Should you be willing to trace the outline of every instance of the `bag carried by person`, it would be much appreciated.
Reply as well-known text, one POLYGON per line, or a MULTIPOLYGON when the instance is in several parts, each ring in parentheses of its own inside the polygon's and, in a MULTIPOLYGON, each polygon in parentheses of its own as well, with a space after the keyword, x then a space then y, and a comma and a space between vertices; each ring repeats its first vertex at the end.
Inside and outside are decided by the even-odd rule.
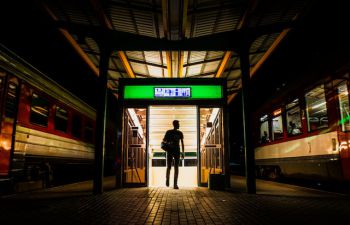
POLYGON ((162 141, 161 144, 161 149, 165 150, 163 151, 168 151, 170 148, 169 144, 166 142, 162 141))

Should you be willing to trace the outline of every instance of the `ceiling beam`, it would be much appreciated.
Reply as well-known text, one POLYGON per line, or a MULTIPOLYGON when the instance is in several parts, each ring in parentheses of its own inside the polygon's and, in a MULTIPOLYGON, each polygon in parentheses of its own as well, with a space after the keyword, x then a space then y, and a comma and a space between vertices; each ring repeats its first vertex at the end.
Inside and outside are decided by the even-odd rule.
POLYGON ((106 42, 114 50, 121 51, 125 50, 134 51, 157 51, 161 50, 168 51, 174 50, 197 51, 205 50, 208 51, 225 51, 238 49, 240 43, 247 38, 254 39, 264 34, 268 34, 282 32, 284 29, 291 28, 296 25, 296 22, 285 22, 259 26, 254 28, 242 28, 242 29, 193 38, 173 41, 174 40, 161 39, 114 30, 109 30, 104 28, 88 25, 69 23, 62 21, 57 21, 55 25, 59 28, 64 28, 77 35, 87 36, 106 42))
POLYGON ((232 52, 230 51, 226 51, 228 52, 225 52, 224 56, 219 66, 217 73, 216 72, 215 78, 220 78, 222 75, 229 60, 232 54, 232 52))
POLYGON ((135 75, 133 71, 129 62, 128 62, 126 54, 122 51, 118 51, 118 55, 121 60, 122 63, 124 68, 125 69, 127 73, 130 78, 135 78, 135 75))
MULTIPOLYGON (((67 41, 73 48, 82 59, 90 68, 94 74, 98 77, 99 77, 99 68, 93 63, 89 57, 79 45, 75 40, 71 34, 66 30, 61 28, 59 28, 60 33, 64 36, 67 41)), ((42 3, 42 5, 41 5, 44 10, 52 19, 53 20, 57 22, 58 20, 57 16, 50 10, 46 4, 42 3)), ((110 88, 108 89, 112 90, 114 89, 112 85, 111 84, 107 82, 107 88, 110 88)), ((118 98, 118 94, 114 94, 115 97, 118 98)))
MULTIPOLYGON (((101 4, 98 0, 90 0, 92 7, 95 11, 99 20, 103 27, 104 27, 109 30, 113 30, 113 26, 111 22, 105 13, 103 8, 101 4)), ((120 59, 125 70, 130 78, 135 78, 135 75, 129 62, 125 53, 121 51, 118 51, 117 53, 120 59)))
MULTIPOLYGON (((254 66, 250 71, 250 77, 253 77, 262 65, 269 57, 281 42, 283 40, 290 30, 291 29, 285 29, 285 30, 280 33, 280 34, 271 45, 269 48, 258 62, 254 66)), ((228 104, 233 100, 236 95, 236 93, 228 97, 228 104)))
MULTIPOLYGON (((183 0, 182 9, 182 19, 181 32, 180 36, 181 35, 180 39, 182 39, 184 38, 186 33, 187 22, 188 4, 188 0, 183 0)), ((181 78, 183 77, 184 61, 184 51, 180 51, 179 63, 178 65, 179 77, 181 78)))
POLYGON ((166 51, 166 55, 167 67, 168 77, 171 78, 172 78, 172 62, 171 51, 166 51))
POLYGON ((167 67, 160 64, 153 63, 145 61, 134 59, 128 58, 129 63, 130 62, 132 62, 136 63, 150 66, 157 67, 164 69, 167 69, 167 67))
POLYGON ((269 57, 276 48, 286 36, 290 30, 291 29, 287 29, 283 31, 280 34, 271 45, 269 48, 257 63, 255 64, 250 73, 250 77, 254 76, 258 70, 262 65, 269 57))
MULTIPOLYGON (((248 4, 247 8, 241 19, 239 25, 238 23, 237 29, 241 29, 247 26, 247 24, 254 10, 257 6, 258 2, 257 0, 250 0, 248 4)), ((227 100, 228 102, 228 104, 232 101, 237 94, 236 92, 229 95, 227 100)), ((238 87, 241 88, 241 85, 238 87)))
POLYGON ((222 57, 218 58, 208 59, 205 60, 196 62, 190 63, 183 65, 183 67, 187 67, 196 65, 200 64, 213 62, 220 61, 224 58, 222 57))
MULTIPOLYGON (((63 36, 64 36, 67 41, 73 48, 82 59, 88 66, 96 76, 99 76, 99 70, 89 57, 83 50, 68 31, 64 29, 60 28, 58 29, 63 36)), ((46 4, 42 3, 42 7, 44 10, 52 19, 53 20, 57 22, 58 20, 57 16, 50 10, 46 4)))
MULTIPOLYGON (((165 38, 167 39, 170 37, 169 30, 168 10, 168 0, 163 0, 161 1, 162 7, 162 13, 163 29, 165 38)), ((171 51, 167 51, 164 53, 166 53, 167 71, 167 75, 170 79, 172 76, 172 55, 171 51)))

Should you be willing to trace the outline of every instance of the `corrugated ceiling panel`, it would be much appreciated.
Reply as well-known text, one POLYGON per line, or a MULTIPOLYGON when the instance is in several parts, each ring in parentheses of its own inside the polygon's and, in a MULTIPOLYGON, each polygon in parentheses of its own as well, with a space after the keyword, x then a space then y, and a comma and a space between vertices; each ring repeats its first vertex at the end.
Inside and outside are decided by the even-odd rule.
POLYGON ((285 1, 271 1, 271 4, 269 8, 264 14, 264 16, 260 24, 269 24, 272 22, 270 21, 277 22, 284 22, 291 21, 297 14, 303 10, 306 5, 308 1, 294 0, 290 0, 286 3, 285 1), (278 11, 280 11, 279 15, 278 11))
POLYGON ((112 80, 109 80, 107 81, 110 87, 112 87, 112 90, 117 90, 117 86, 116 82, 112 80))
POLYGON ((116 63, 115 61, 118 60, 114 57, 110 57, 109 62, 109 69, 116 70, 117 70, 116 63))
POLYGON ((111 5, 108 9, 108 14, 111 20, 113 26, 115 30, 122 31, 136 34, 137 32, 136 24, 134 22, 131 11, 129 9, 123 8, 117 6, 111 5))
POLYGON ((186 77, 187 75, 187 67, 183 67, 183 77, 186 77))
POLYGON ((242 16, 242 12, 244 12, 240 9, 232 8, 230 9, 224 9, 222 10, 217 18, 216 24, 214 28, 214 33, 217 33, 231 31, 236 29, 239 23, 242 16))
POLYGON ((101 52, 99 51, 99 47, 95 40, 91 38, 87 37, 85 39, 86 44, 88 45, 91 50, 97 53, 101 52))
POLYGON ((258 64, 258 62, 262 57, 265 53, 260 53, 258 54, 250 55, 250 63, 252 66, 256 64, 257 62, 258 64))
POLYGON ((233 69, 240 69, 240 58, 238 57, 234 57, 232 58, 234 63, 233 64, 230 68, 233 69))
MULTIPOLYGON (((222 8, 222 9, 203 12, 192 15, 191 18, 195 23, 194 28, 193 37, 196 37, 208 35, 215 33, 225 32, 235 30, 239 24, 242 13, 241 9, 237 8, 222 8)), ((187 28, 190 29, 190 26, 187 28)))
POLYGON ((144 51, 145 59, 146 57, 146 62, 154 63, 159 65, 163 65, 162 64, 161 56, 159 51, 144 51))
POLYGON ((226 67, 227 68, 231 68, 233 64, 234 63, 235 63, 236 58, 235 57, 231 57, 228 61, 226 67))
POLYGON ((219 64, 220 66, 220 61, 214 61, 216 62, 205 63, 204 66, 203 73, 214 72, 216 72, 218 68, 219 64))
POLYGON ((275 34, 264 35, 255 40, 251 46, 250 52, 252 53, 257 52, 267 51, 269 48, 273 43, 276 39, 278 37, 279 33, 275 33, 275 34))
POLYGON ((148 72, 148 71, 147 67, 143 64, 138 63, 130 62, 130 64, 134 72, 140 74, 145 75, 149 75, 148 72))
POLYGON ((223 57, 225 52, 221 51, 208 51, 207 53, 207 57, 205 58, 210 59, 214 59, 221 58, 223 57))
POLYGON ((163 60, 163 64, 166 66, 167 66, 166 53, 166 51, 162 51, 163 60))
POLYGON ((258 51, 266 40, 267 40, 268 36, 269 35, 263 35, 258 38, 256 39, 255 40, 252 44, 250 48, 250 52, 252 52, 253 53, 258 51))
POLYGON ((115 59, 115 63, 117 67, 117 70, 125 73, 126 74, 125 70, 121 61, 121 59, 120 61, 118 57, 116 61, 115 59))
POLYGON ((152 66, 147 66, 150 76, 155 77, 159 77, 157 78, 163 77, 163 73, 162 75, 163 69, 158 67, 152 66))
POLYGON ((202 61, 204 60, 206 55, 206 51, 191 51, 190 54, 189 58, 190 57, 189 63, 193 63, 202 61))
POLYGON ((198 64, 200 65, 196 65, 187 67, 187 76, 192 76, 200 74, 201 70, 203 64, 198 64))
POLYGON ((269 34, 267 39, 262 45, 260 48, 260 50, 268 50, 269 46, 270 47, 280 34, 281 33, 275 33, 273 34, 269 34))
POLYGON ((188 51, 184 51, 183 54, 183 63, 185 64, 187 62, 188 58, 188 54, 189 52, 188 51))
POLYGON ((284 22, 291 21, 297 14, 301 12, 310 1, 304 0, 286 0, 282 1, 270 0, 263 0, 260 1, 253 14, 249 23, 249 26, 252 27, 262 25, 272 24, 276 22, 284 22))
POLYGON ((109 79, 113 79, 116 80, 120 78, 121 76, 121 74, 119 72, 110 70, 108 72, 109 76, 109 79))
POLYGON ((99 63, 99 57, 98 57, 95 55, 91 54, 87 54, 91 61, 98 67, 99 63))
POLYGON ((59 19, 69 20, 70 21, 76 23, 90 25, 99 25, 99 23, 95 13, 91 7, 91 4, 87 4, 83 1, 59 0, 61 1, 46 1, 46 3, 59 19))
POLYGON ((143 61, 144 59, 143 52, 141 51, 127 51, 125 52, 128 58, 133 59, 139 60, 143 61))
POLYGON ((227 79, 231 79, 229 80, 236 79, 240 79, 241 77, 241 72, 238 68, 237 70, 233 70, 228 73, 227 79))
POLYGON ((211 12, 207 12, 198 14, 195 15, 195 23, 194 28, 193 37, 197 37, 202 36, 209 35, 213 33, 215 24, 215 19, 212 18, 215 18, 217 16, 218 12, 219 11, 215 11, 211 12))
POLYGON ((152 13, 147 12, 143 12, 139 10, 133 10, 133 14, 135 21, 137 25, 137 30, 138 34, 146 36, 155 37, 157 37, 155 28, 154 23, 154 18, 152 13))

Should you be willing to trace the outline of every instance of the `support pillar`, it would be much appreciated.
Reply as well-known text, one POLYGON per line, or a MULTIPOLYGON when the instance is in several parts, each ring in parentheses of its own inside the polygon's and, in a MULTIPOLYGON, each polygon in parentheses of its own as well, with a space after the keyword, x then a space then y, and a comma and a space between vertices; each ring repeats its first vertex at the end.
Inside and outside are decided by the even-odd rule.
POLYGON ((223 122, 224 140, 224 162, 225 180, 225 188, 230 188, 231 186, 230 182, 231 178, 230 167, 230 151, 229 136, 230 138, 229 130, 229 126, 230 122, 229 118, 228 105, 225 105, 223 108, 223 122))
POLYGON ((251 105, 250 94, 250 71, 249 52, 249 48, 247 47, 242 49, 240 52, 240 56, 242 83, 242 102, 243 124, 244 150, 245 150, 245 164, 246 184, 246 188, 248 193, 255 194, 256 192, 255 167, 255 155, 253 145, 253 139, 252 126, 251 121, 252 117, 250 103, 251 105))
POLYGON ((96 120, 95 143, 95 164, 94 173, 93 188, 93 192, 95 195, 104 193, 103 192, 104 165, 105 145, 106 118, 107 108, 107 93, 108 89, 107 87, 107 83, 109 56, 110 56, 109 52, 101 50, 98 82, 97 97, 97 111, 96 120))

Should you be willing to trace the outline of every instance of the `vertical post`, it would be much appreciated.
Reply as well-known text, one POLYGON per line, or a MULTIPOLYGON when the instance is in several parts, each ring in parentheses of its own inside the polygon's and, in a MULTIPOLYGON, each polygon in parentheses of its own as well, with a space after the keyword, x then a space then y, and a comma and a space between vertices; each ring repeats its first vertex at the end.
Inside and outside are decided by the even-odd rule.
POLYGON ((229 166, 230 160, 230 153, 229 136, 229 130, 228 126, 230 123, 229 118, 228 105, 225 104, 223 108, 223 124, 222 122, 223 129, 222 129, 224 133, 223 137, 224 144, 223 142, 224 150, 224 161, 225 181, 225 186, 226 188, 230 188, 231 187, 230 180, 231 176, 230 169, 230 164, 229 166))
POLYGON ((122 163, 124 155, 123 154, 122 150, 123 146, 123 138, 122 134, 124 127, 123 129, 124 111, 123 113, 124 108, 121 106, 119 100, 118 102, 118 108, 117 113, 118 111, 117 122, 117 145, 116 164, 116 188, 121 188, 122 186, 122 179, 123 167, 122 169, 123 163, 122 163))
POLYGON ((104 166, 105 142, 106 119, 107 107, 107 80, 108 70, 109 56, 109 52, 101 48, 100 64, 99 69, 98 86, 97 95, 98 93, 97 100, 97 111, 96 120, 95 143, 95 168, 94 173, 93 192, 95 195, 103 193, 103 188, 104 166))
POLYGON ((249 50, 249 45, 243 45, 240 52, 240 56, 242 83, 242 102, 243 124, 244 150, 245 150, 245 167, 247 191, 249 193, 256 194, 255 171, 255 158, 254 153, 251 122, 251 118, 250 97, 249 98, 250 92, 250 73, 249 50))

